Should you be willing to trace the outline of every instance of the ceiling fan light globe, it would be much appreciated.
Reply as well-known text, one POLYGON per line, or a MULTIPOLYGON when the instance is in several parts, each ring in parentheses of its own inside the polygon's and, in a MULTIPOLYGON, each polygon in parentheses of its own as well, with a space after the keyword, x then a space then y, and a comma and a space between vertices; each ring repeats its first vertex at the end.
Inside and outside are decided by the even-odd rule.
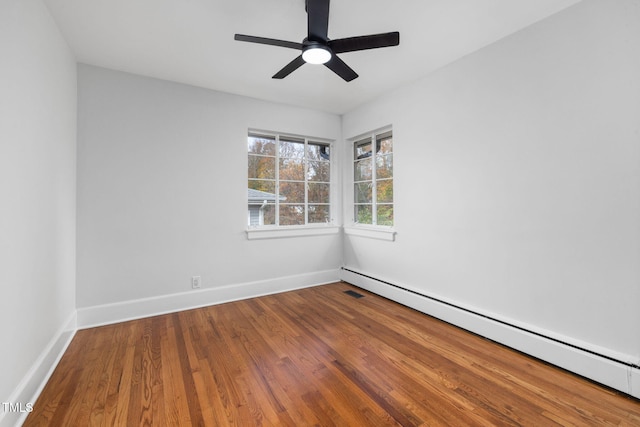
POLYGON ((323 64, 327 62, 331 59, 332 54, 327 48, 321 47, 313 47, 303 50, 302 57, 306 63, 315 64, 323 64))

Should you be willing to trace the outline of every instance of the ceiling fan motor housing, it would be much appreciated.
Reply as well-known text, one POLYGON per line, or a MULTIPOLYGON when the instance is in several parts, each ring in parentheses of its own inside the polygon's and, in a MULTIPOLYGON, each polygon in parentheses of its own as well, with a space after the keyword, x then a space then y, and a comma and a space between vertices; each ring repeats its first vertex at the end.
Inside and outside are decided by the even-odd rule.
POLYGON ((323 64, 329 61, 333 55, 333 53, 329 47, 325 43, 316 41, 309 41, 307 37, 303 41, 302 57, 307 63, 316 64, 323 64))

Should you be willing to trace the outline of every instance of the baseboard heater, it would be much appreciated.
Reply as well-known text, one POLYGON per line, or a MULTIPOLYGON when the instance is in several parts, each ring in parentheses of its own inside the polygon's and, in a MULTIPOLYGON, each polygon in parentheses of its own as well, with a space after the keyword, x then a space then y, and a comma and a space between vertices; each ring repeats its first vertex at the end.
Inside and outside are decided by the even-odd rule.
MULTIPOLYGON (((586 348, 581 347, 571 343, 565 342, 556 338, 545 335, 538 332, 529 330, 520 326, 509 323, 470 309, 424 294, 415 291, 384 280, 379 279, 344 267, 341 270, 372 280, 421 297, 458 310, 504 325, 517 330, 522 331, 571 348, 611 361, 631 368, 640 369, 640 365, 617 359, 608 355, 602 354, 586 348)), ((501 343, 500 344, 508 346, 507 344, 501 343)), ((457 324, 453 326, 460 327, 457 324)), ((475 334, 474 331, 468 331, 475 334)))

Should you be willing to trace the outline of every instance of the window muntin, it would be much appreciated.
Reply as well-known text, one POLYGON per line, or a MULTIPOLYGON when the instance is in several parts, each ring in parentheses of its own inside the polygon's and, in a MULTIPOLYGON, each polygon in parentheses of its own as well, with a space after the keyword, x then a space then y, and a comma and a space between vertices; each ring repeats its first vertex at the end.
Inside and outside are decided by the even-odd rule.
POLYGON ((393 138, 391 130, 380 133, 373 133, 367 137, 354 142, 354 223, 359 224, 390 226, 394 225, 393 188, 393 138))
POLYGON ((331 191, 330 172, 331 168, 330 153, 330 143, 301 137, 295 137, 276 134, 272 135, 250 132, 248 136, 248 177, 249 199, 249 227, 303 225, 332 222, 330 205, 331 191), (259 194, 252 190, 264 192, 259 194))

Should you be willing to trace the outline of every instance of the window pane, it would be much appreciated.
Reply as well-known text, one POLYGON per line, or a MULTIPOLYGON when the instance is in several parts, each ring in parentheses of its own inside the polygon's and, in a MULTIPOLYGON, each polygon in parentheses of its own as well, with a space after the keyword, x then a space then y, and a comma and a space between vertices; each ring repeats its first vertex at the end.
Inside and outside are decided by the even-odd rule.
POLYGON ((371 159, 366 159, 355 162, 354 167, 354 180, 357 181, 372 180, 372 169, 371 167, 372 163, 371 159))
POLYGON ((275 205, 270 204, 265 206, 262 210, 263 210, 263 225, 274 225, 275 223, 275 205))
POLYGON ((275 190, 275 181, 248 180, 248 198, 249 220, 249 225, 253 226, 270 225, 275 224, 275 203, 276 199, 275 190))
POLYGON ((251 205, 250 203, 249 208, 248 225, 251 227, 255 227, 267 225, 275 225, 275 205, 271 204, 265 205, 251 205))
POLYGON ((286 205, 280 204, 280 210, 279 225, 304 225, 305 221, 304 214, 304 205, 286 205))
POLYGON ((354 154, 355 159, 360 159, 372 156, 372 148, 371 139, 360 141, 355 143, 354 148, 355 151, 354 154))
POLYGON ((307 180, 311 181, 330 182, 330 163, 328 162, 309 161, 308 164, 307 180))
POLYGON ((379 225, 392 226, 394 222, 394 212, 393 205, 377 205, 377 224, 379 225))
POLYGON ((356 183, 354 186, 354 197, 355 203, 372 203, 372 185, 369 183, 356 183))
POLYGON ((280 197, 286 197, 286 199, 280 201, 287 203, 305 203, 305 186, 304 182, 280 182, 280 197))
POLYGON ((304 159, 280 159, 279 164, 279 178, 282 180, 297 180, 304 181, 304 159))
POLYGON ((379 180, 376 182, 377 192, 377 197, 376 199, 378 203, 393 203, 393 182, 392 178, 387 180, 379 180))
POLYGON ((380 155, 376 156, 376 174, 377 178, 389 178, 393 177, 393 154, 388 154, 386 155, 380 155))
POLYGON ((386 154, 392 152, 393 144, 392 132, 388 132, 381 135, 378 135, 376 139, 377 151, 378 154, 386 154))
POLYGON ((248 152, 250 153, 266 155, 275 156, 275 138, 270 136, 265 136, 257 135, 253 134, 248 136, 248 152))
POLYGON ((259 198, 272 198, 275 200, 276 185, 276 181, 266 181, 258 179, 250 179, 248 187, 249 189, 254 190, 261 191, 267 194, 255 194, 254 197, 259 198))
POLYGON ((253 194, 250 194, 250 198, 254 198, 263 200, 267 199, 275 201, 275 181, 257 180, 248 179, 248 188, 252 190, 257 190, 258 193, 253 192, 253 194))
POLYGON ((362 224, 372 224, 372 205, 355 205, 355 222, 362 224))
POLYGON ((320 183, 308 183, 308 203, 330 203, 330 184, 320 183))
POLYGON ((330 161, 330 149, 329 145, 318 143, 308 142, 308 159, 313 160, 326 161, 330 161))
POLYGON ((280 157, 285 158, 293 158, 304 159, 304 140, 292 138, 286 137, 288 138, 280 138, 279 149, 280 157))
POLYGON ((275 158, 271 157, 267 157, 252 155, 248 155, 248 178, 269 179, 275 179, 275 158))
POLYGON ((326 223, 330 222, 329 205, 310 205, 309 208, 308 219, 309 223, 326 223))

